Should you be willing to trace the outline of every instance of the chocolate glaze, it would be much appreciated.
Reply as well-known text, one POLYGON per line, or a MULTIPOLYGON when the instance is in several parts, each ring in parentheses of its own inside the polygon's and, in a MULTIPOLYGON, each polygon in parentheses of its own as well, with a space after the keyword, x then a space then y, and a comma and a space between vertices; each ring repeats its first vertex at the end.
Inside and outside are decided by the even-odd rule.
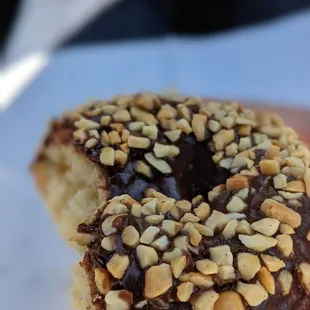
MULTIPOLYGON (((131 148, 128 161, 125 167, 105 167, 106 173, 108 177, 108 188, 111 197, 123 194, 128 194, 136 200, 141 200, 146 189, 151 187, 171 197, 178 199, 191 199, 201 193, 205 196, 214 186, 224 183, 229 176, 228 171, 214 164, 212 157, 212 153, 208 144, 211 140, 210 138, 206 141, 198 143, 193 134, 187 136, 183 135, 179 141, 175 144, 180 150, 180 155, 173 159, 166 159, 174 172, 170 175, 165 175, 153 168, 153 177, 149 179, 135 172, 135 164, 137 160, 144 160, 144 154, 152 150, 153 145, 147 150, 143 150, 131 148)), ((84 147, 77 145, 80 151, 84 151, 90 160, 100 163, 99 159, 101 146, 91 149, 84 149, 84 147)), ((163 134, 164 130, 159 127, 159 132, 157 142, 165 144, 171 144, 163 134)), ((210 137, 208 129, 206 135, 210 137)))
POLYGON ((155 169, 152 169, 154 177, 150 180, 145 178, 141 175, 136 173, 134 169, 136 160, 143 159, 143 152, 132 149, 130 153, 130 160, 124 168, 118 169, 116 168, 108 169, 110 196, 112 197, 126 193, 137 200, 141 200, 146 189, 151 187, 154 188, 170 197, 178 199, 191 199, 198 194, 202 194, 206 197, 209 190, 216 185, 224 183, 229 175, 227 171, 216 166, 212 160, 212 154, 208 147, 206 142, 200 143, 192 136, 182 138, 176 145, 180 148, 180 155, 174 159, 167 160, 173 171, 172 175, 164 175, 155 169))

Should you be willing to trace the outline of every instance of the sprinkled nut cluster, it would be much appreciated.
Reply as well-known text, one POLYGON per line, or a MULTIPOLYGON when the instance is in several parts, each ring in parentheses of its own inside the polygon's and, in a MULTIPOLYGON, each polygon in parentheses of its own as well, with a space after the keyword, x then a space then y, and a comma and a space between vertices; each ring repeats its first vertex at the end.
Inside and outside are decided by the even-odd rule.
MULTIPOLYGON (((120 298, 120 291, 113 289, 113 285, 129 277, 131 266, 137 265, 144 277, 144 286, 139 298, 145 297, 139 303, 147 304, 165 297, 176 284, 175 302, 190 302, 194 309, 220 309, 226 303, 244 310, 247 305, 256 307, 275 293, 275 282, 279 282, 282 296, 289 295, 294 275, 286 267, 286 259, 293 254, 293 238, 284 231, 280 232, 280 225, 285 225, 297 229, 300 223, 288 207, 272 199, 265 199, 261 205, 262 213, 268 216, 256 221, 248 222, 245 212, 249 207, 246 203, 251 190, 238 189, 227 204, 225 213, 215 210, 200 196, 194 197, 192 201, 182 200, 177 201, 150 188, 141 203, 126 195, 115 197, 102 205, 96 223, 100 222, 99 245, 108 257, 106 265, 94 270, 94 282, 98 292, 104 299, 107 305, 113 297, 125 310, 134 308, 132 292, 123 290, 127 300, 120 298), (237 283, 235 290, 219 294, 214 289, 215 285, 226 285, 233 282, 237 283), (233 252, 227 240, 235 238, 243 245, 243 252, 233 252), (266 249, 277 248, 281 256, 266 254, 266 249), (207 246, 214 236, 222 236, 222 240, 207 246), (240 206, 236 209, 231 210, 232 206, 240 206)), ((297 266, 300 284, 310 292, 310 264, 304 262, 297 266)), ((91 234, 87 241, 93 245, 96 237, 91 234)))
POLYGON ((292 129, 285 127, 278 117, 271 114, 259 120, 251 110, 244 109, 234 102, 223 103, 206 101, 194 98, 186 98, 175 101, 167 101, 164 97, 153 94, 144 93, 130 96, 120 96, 108 101, 97 101, 90 103, 80 110, 80 115, 74 123, 75 129, 72 139, 87 149, 95 149, 100 152, 99 159, 104 166, 125 166, 129 158, 131 150, 140 150, 145 154, 136 164, 136 172, 148 178, 152 178, 152 168, 164 174, 173 173, 169 161, 180 155, 180 150, 176 144, 182 139, 189 135, 194 136, 197 142, 210 142, 214 152, 213 159, 216 164, 232 173, 247 176, 257 176, 260 170, 262 174, 274 177, 275 186, 280 190, 292 193, 296 191, 310 193, 310 173, 306 164, 310 158, 308 149, 297 139, 297 135, 292 129), (261 158, 259 164, 254 164, 257 159, 256 150, 266 150, 265 157, 261 158), (286 184, 286 177, 293 176, 298 178, 299 183, 286 184))

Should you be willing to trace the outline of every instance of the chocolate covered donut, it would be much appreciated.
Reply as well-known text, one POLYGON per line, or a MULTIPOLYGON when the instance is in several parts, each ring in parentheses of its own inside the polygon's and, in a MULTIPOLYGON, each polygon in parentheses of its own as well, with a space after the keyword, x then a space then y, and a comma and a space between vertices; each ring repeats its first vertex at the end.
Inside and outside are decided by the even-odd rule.
POLYGON ((169 98, 153 94, 142 93, 134 95, 121 96, 105 101, 94 101, 51 122, 50 129, 32 165, 32 170, 39 189, 60 228, 61 233, 82 252, 82 258, 74 273, 75 299, 81 309, 111 310, 150 309, 193 309, 197 310, 256 309, 310 309, 310 200, 310 153, 293 129, 286 127, 277 115, 267 114, 262 118, 233 102, 204 101, 198 98, 169 98))

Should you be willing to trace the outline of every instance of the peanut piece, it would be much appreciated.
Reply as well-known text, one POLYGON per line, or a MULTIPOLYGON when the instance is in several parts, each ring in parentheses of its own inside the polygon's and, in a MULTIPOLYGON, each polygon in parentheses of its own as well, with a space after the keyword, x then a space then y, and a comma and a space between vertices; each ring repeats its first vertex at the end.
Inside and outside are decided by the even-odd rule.
POLYGON ((96 286, 98 290, 101 294, 106 295, 111 289, 111 285, 110 276, 107 270, 102 268, 96 268, 95 271, 95 278, 94 276, 96 286))
POLYGON ((114 278, 121 279, 123 276, 130 263, 129 256, 125 255, 114 254, 113 256, 107 264, 107 268, 114 278))
POLYGON ((150 145, 150 140, 148 138, 132 136, 129 136, 128 139, 128 143, 129 147, 141 149, 147 149, 150 145))
POLYGON ((168 236, 171 238, 175 237, 181 230, 183 228, 183 224, 172 220, 164 220, 162 223, 162 229, 167 232, 168 236))
POLYGON ((204 141, 205 139, 205 131, 207 120, 207 116, 205 115, 198 114, 194 114, 192 120, 192 128, 195 135, 197 141, 204 141))
POLYGON ((172 251, 168 252, 164 252, 162 260, 167 263, 171 263, 174 259, 182 256, 183 254, 182 250, 178 248, 173 249, 172 251))
POLYGON ((214 284, 213 280, 211 276, 204 275, 198 272, 193 272, 186 274, 182 274, 179 278, 180 281, 182 282, 186 282, 188 281, 192 283, 196 286, 205 288, 209 288, 213 286, 214 284))
POLYGON ((183 302, 187 302, 190 298, 192 293, 193 293, 193 283, 189 282, 183 282, 185 283, 181 283, 177 288, 177 296, 179 300, 179 301, 183 302))
POLYGON ((108 166, 114 166, 115 157, 114 153, 114 149, 110 147, 105 147, 101 150, 100 157, 100 162, 105 165, 108 166))
POLYGON ((232 266, 233 260, 233 256, 231 252, 230 247, 227 245, 223 245, 221 246, 211 247, 209 250, 211 260, 219 266, 232 266))
POLYGON ((154 240, 155 236, 160 232, 160 230, 159 228, 154 226, 150 226, 143 232, 140 238, 140 242, 144 244, 151 244, 154 240))
POLYGON ((278 161, 274 160, 266 159, 267 160, 263 160, 259 162, 260 169, 263 175, 275 175, 280 173, 280 165, 278 161))
POLYGON ((195 213, 197 217, 199 217, 201 221, 207 220, 206 219, 209 217, 210 213, 210 207, 208 203, 204 202, 202 202, 198 207, 194 209, 194 213, 195 213))
POLYGON ((306 191, 305 185, 304 181, 300 180, 296 180, 288 183, 287 184, 283 189, 283 191, 286 191, 296 193, 305 193, 306 191))
POLYGON ((249 186, 249 180, 247 176, 237 175, 236 175, 232 177, 228 179, 227 178, 226 185, 227 189, 233 191, 233 190, 237 190, 250 187, 249 186))
POLYGON ((235 272, 234 267, 230 266, 220 266, 219 269, 218 274, 217 274, 219 278, 220 279, 224 281, 227 280, 235 279, 236 275, 235 272))
POLYGON ((282 174, 279 174, 273 177, 274 188, 279 189, 285 188, 287 184, 287 179, 286 175, 282 174))
POLYGON ((148 126, 143 126, 142 130, 142 134, 147 137, 151 140, 156 140, 158 135, 158 129, 156 125, 152 125, 148 126))
POLYGON ((301 263, 298 268, 298 272, 300 276, 302 282, 305 287, 309 292, 310 290, 310 264, 306 263, 301 263))
POLYGON ((275 272, 279 270, 284 267, 285 267, 285 263, 281 260, 276 257, 269 255, 265 254, 261 254, 261 258, 266 266, 270 272, 275 272))
POLYGON ((214 235, 214 231, 208 227, 198 223, 193 223, 194 226, 202 236, 212 236, 214 235))
POLYGON ((267 215, 267 216, 278 220, 282 223, 288 224, 294 228, 300 227, 301 223, 301 218, 300 214, 284 205, 284 204, 278 202, 272 199, 266 199, 261 206, 261 211, 267 215))
POLYGON ((236 232, 239 234, 249 235, 253 235, 255 234, 252 228, 251 229, 251 224, 245 220, 241 220, 238 224, 237 229, 236 227, 236 232))
POLYGON ((139 245, 136 250, 137 256, 139 263, 140 267, 143 269, 156 264, 158 263, 158 255, 156 251, 151 247, 146 246, 142 245, 139 245))
POLYGON ((213 230, 223 230, 229 221, 229 219, 227 215, 223 213, 216 210, 214 210, 211 215, 207 220, 205 224, 205 226, 206 226, 213 230))
POLYGON ((251 224, 251 228, 256 231, 261 233, 267 236, 271 236, 275 234, 277 231, 280 223, 278 220, 269 218, 264 218, 251 224))
POLYGON ((176 129, 176 130, 165 131, 164 135, 172 142, 176 142, 180 138, 182 131, 180 129, 176 129))
POLYGON ((207 291, 199 295, 197 299, 193 302, 194 308, 196 310, 213 310, 214 308, 215 303, 217 300, 219 296, 219 294, 212 290, 208 291, 207 291))
POLYGON ((233 196, 229 203, 227 204, 226 208, 228 212, 241 212, 245 209, 246 205, 246 203, 240 198, 236 196, 233 196))
POLYGON ((122 236, 122 240, 124 244, 130 247, 136 247, 139 243, 139 234, 135 227, 133 226, 127 226, 123 231, 122 236))
POLYGON ((226 240, 230 239, 234 237, 236 233, 236 229, 238 225, 238 221, 235 219, 231 219, 233 220, 230 220, 224 229, 222 233, 225 239, 226 240))
POLYGON ((242 278, 247 281, 253 279, 257 272, 260 270, 261 266, 259 258, 255 255, 250 253, 239 253, 237 256, 237 264, 238 270, 242 278))
POLYGON ((285 270, 281 271, 278 279, 282 290, 282 294, 285 295, 289 294, 293 280, 293 276, 292 275, 289 271, 285 270))
POLYGON ((162 264, 158 266, 153 266, 145 272, 145 285, 144 294, 146 298, 148 298, 152 299, 157 297, 165 293, 172 285, 172 274, 171 269, 169 265, 165 263, 162 264))
POLYGON ((260 270, 259 269, 258 276, 259 280, 268 293, 274 295, 275 293, 275 282, 274 278, 267 268, 263 266, 260 270))
POLYGON ((268 298, 268 294, 264 288, 256 284, 246 284, 239 281, 237 285, 237 292, 239 292, 244 298, 250 306, 257 306, 261 304, 262 302, 268 298))
POLYGON ((233 142, 235 138, 235 134, 234 130, 225 130, 223 129, 219 131, 219 132, 214 135, 213 134, 213 139, 215 146, 216 150, 219 151, 223 150, 225 146, 226 146, 232 142, 233 142))
POLYGON ((286 234, 290 235, 295 233, 294 229, 290 226, 291 225, 281 223, 280 225, 280 229, 279 229, 282 234, 286 234))
POLYGON ((269 237, 260 234, 250 235, 252 236, 246 235, 242 235, 241 233, 238 237, 241 242, 248 248, 255 251, 260 252, 262 252, 269 248, 273 247, 277 244, 277 240, 275 238, 269 237))
POLYGON ((155 168, 164 174, 168 174, 172 172, 172 170, 168 163, 165 161, 157 158, 151 153, 148 153, 144 154, 145 159, 155 168))
POLYGON ((180 256, 182 257, 175 258, 171 263, 171 269, 173 274, 176 279, 181 275, 186 266, 187 262, 187 260, 185 256, 180 256))
POLYGON ((152 242, 151 246, 159 251, 163 251, 167 250, 167 249, 169 246, 170 241, 169 240, 167 236, 165 235, 163 236, 162 236, 153 242, 152 242))
POLYGON ((208 259, 204 259, 196 261, 196 266, 197 270, 206 275, 210 275, 218 273, 218 269, 219 269, 217 264, 212 261, 208 259))
POLYGON ((277 246, 284 256, 288 257, 292 254, 293 250, 293 240, 291 236, 289 235, 284 234, 280 235, 277 235, 276 238, 277 242, 277 246))
POLYGON ((107 309, 112 310, 116 309, 119 310, 130 310, 133 299, 132 293, 126 290, 112 290, 114 291, 109 291, 105 297, 105 301, 107 306, 107 309))
POLYGON ((190 240, 191 244, 195 246, 198 246, 200 243, 202 239, 202 237, 198 230, 196 229, 192 223, 189 222, 184 225, 184 231, 188 233, 190 240))
POLYGON ((226 291, 219 294, 219 297, 216 302, 214 306, 214 310, 244 310, 245 308, 243 304, 242 300, 239 294, 235 292, 227 291, 226 291))
POLYGON ((304 176, 304 180, 306 189, 307 196, 310 197, 310 168, 306 168, 304 176))
POLYGON ((183 223, 187 223, 189 222, 193 223, 198 222, 200 221, 199 217, 196 216, 191 213, 185 213, 183 217, 182 217, 180 221, 183 223))

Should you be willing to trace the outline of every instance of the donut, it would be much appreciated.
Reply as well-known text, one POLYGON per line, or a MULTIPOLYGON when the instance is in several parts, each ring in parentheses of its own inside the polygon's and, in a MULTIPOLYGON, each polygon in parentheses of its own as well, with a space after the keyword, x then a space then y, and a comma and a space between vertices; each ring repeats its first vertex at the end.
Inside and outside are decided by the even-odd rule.
POLYGON ((278 115, 269 113, 260 116, 232 101, 214 101, 191 97, 174 98, 148 93, 139 93, 105 100, 92 101, 52 121, 31 167, 36 184, 62 235, 81 252, 81 261, 74 268, 74 297, 79 309, 103 310, 158 309, 202 310, 251 309, 310 310, 310 168, 310 152, 292 128, 286 126, 278 115))

